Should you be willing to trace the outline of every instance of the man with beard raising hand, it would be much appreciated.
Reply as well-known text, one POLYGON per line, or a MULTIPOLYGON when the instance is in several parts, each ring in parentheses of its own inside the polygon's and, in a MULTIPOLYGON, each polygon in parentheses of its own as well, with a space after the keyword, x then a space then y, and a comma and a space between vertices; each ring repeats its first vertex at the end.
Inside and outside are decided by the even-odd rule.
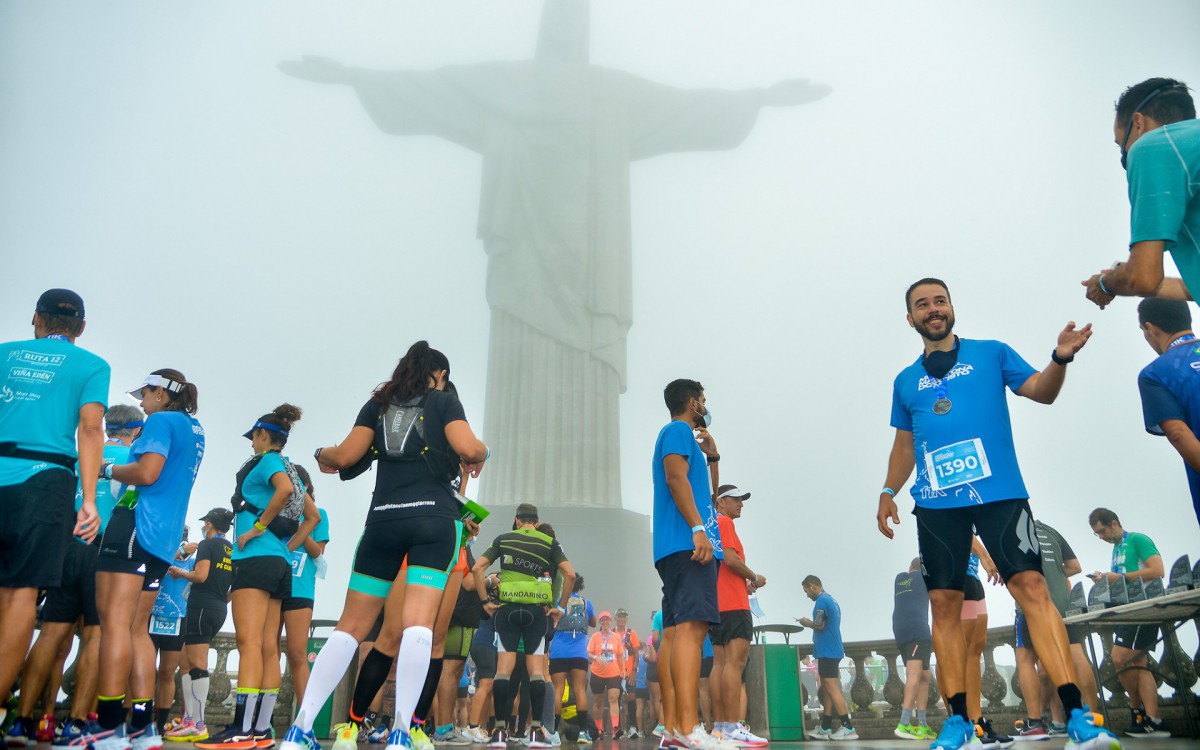
POLYGON ((1064 624, 1051 599, 1042 572, 1038 542, 1026 490, 1015 455, 1005 389, 1042 404, 1052 404, 1061 390, 1068 364, 1091 336, 1090 323, 1077 330, 1072 321, 1060 333, 1049 364, 1039 373, 1010 347, 998 341, 965 340, 953 335, 954 311, 946 283, 929 277, 913 283, 906 292, 907 321, 921 336, 925 351, 894 380, 891 424, 896 430, 885 485, 880 494, 877 516, 878 529, 890 539, 894 533, 888 522, 900 524, 895 495, 917 468, 912 489, 923 573, 933 611, 933 645, 942 672, 941 685, 950 713, 932 749, 966 750, 980 730, 968 718, 966 691, 966 644, 961 619, 964 585, 974 530, 993 559, 1011 594, 1025 613, 1033 641, 1070 717, 1067 732, 1077 750, 1116 750, 1121 744, 1082 703, 1064 624))

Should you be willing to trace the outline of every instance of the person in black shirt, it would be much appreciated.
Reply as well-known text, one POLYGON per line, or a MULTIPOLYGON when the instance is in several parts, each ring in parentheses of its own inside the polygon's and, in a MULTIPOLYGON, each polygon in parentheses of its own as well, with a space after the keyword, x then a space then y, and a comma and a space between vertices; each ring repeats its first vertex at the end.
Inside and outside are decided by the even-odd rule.
POLYGON ((408 570, 403 580, 403 605, 396 614, 405 626, 395 664, 397 677, 394 741, 411 744, 406 732, 428 671, 434 638, 433 629, 449 572, 458 558, 462 526, 450 481, 462 471, 476 478, 490 452, 468 426, 463 407, 456 396, 443 390, 449 377, 449 360, 423 340, 412 345, 397 365, 390 380, 380 385, 361 409, 352 430, 339 445, 318 449, 314 456, 323 472, 353 477, 373 460, 379 460, 375 486, 364 531, 357 550, 343 612, 336 628, 316 659, 300 710, 283 743, 282 750, 317 750, 319 746, 311 729, 319 711, 357 653, 359 643, 368 634, 390 594, 401 595, 401 588, 393 585, 406 558, 408 570))
POLYGON ((190 571, 177 567, 168 568, 168 576, 191 581, 183 637, 186 661, 191 667, 182 677, 182 688, 186 719, 181 727, 167 733, 168 739, 191 742, 202 741, 208 738, 204 715, 209 690, 208 653, 212 639, 220 630, 226 620, 228 593, 233 579, 232 546, 226 537, 233 520, 233 512, 226 508, 216 507, 201 518, 204 539, 197 546, 195 567, 190 571))

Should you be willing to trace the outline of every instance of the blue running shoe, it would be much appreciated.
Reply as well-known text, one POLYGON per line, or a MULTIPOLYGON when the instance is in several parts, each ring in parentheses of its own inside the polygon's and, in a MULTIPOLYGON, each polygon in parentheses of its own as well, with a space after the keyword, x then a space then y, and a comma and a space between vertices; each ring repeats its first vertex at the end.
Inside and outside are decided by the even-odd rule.
POLYGON ((292 725, 288 730, 280 747, 280 750, 321 750, 320 744, 312 731, 305 732, 296 725, 292 725))
POLYGON ((390 733, 386 747, 390 750, 412 750, 413 746, 412 740, 409 732, 403 729, 398 727, 390 733))
POLYGON ((1078 709, 1073 709, 1067 724, 1068 741, 1065 746, 1077 750, 1120 750, 1121 746, 1120 740, 1110 731, 1103 727, 1103 717, 1090 711, 1086 705, 1082 710, 1078 709))
POLYGON ((379 725, 374 728, 368 735, 368 742, 372 744, 381 744, 386 742, 389 736, 390 732, 387 721, 381 721, 379 725))
POLYGON ((970 747, 975 736, 975 726, 958 715, 953 715, 945 720, 936 739, 930 746, 930 750, 962 750, 970 747))

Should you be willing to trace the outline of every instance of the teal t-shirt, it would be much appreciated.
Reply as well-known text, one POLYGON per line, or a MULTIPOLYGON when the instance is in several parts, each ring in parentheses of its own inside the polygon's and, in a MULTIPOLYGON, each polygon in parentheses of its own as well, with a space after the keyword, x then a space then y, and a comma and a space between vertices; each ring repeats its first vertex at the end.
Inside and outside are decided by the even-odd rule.
MULTIPOLYGON (((232 540, 232 560, 275 555, 291 562, 292 554, 285 541, 268 531, 249 541, 243 549, 239 549, 237 538, 251 529, 258 517, 249 511, 242 511, 236 515, 234 534, 232 540)), ((246 478, 241 488, 242 495, 250 503, 259 508, 266 509, 275 493, 270 479, 277 473, 283 473, 286 477, 286 471, 283 461, 277 452, 267 452, 246 478)))
MULTIPOLYGON (((291 553, 292 577, 292 598, 315 599, 316 566, 313 562, 314 558, 302 546, 291 553)), ((313 541, 318 543, 329 541, 329 525, 328 514, 324 508, 318 508, 320 519, 310 536, 313 541)))
POLYGON ((1194 298, 1200 298, 1200 120, 1193 119, 1164 126, 1141 136, 1128 153, 1128 185, 1131 208, 1131 244, 1144 241, 1164 241, 1189 291, 1194 298))
MULTIPOLYGON (((115 480, 100 479, 97 483, 96 490, 96 504, 100 521, 100 530, 98 534, 102 535, 122 490, 120 483, 115 480)), ((116 464, 127 464, 130 448, 121 443, 105 443, 103 450, 103 458, 116 464)), ((77 490, 75 500, 75 508, 77 513, 82 507, 83 498, 81 486, 77 485, 77 490)))
MULTIPOLYGON (((76 434, 80 410, 85 404, 96 403, 107 408, 111 369, 103 359, 59 337, 0 343, 0 442, 14 442, 20 448, 77 457, 76 434)), ((39 472, 57 465, 25 459, 0 457, 0 486, 20 484, 39 472)))
POLYGON ((1149 558, 1160 554, 1152 540, 1146 535, 1136 532, 1126 532, 1122 541, 1114 545, 1111 567, 1112 572, 1125 574, 1144 568, 1144 562, 1149 558))
POLYGON ((146 551, 163 561, 172 562, 178 549, 186 518, 191 493, 205 450, 205 432, 196 418, 180 411, 161 411, 148 416, 140 435, 129 450, 129 462, 136 462, 145 454, 152 453, 164 456, 164 464, 157 480, 152 484, 137 488, 138 498, 135 514, 137 540, 146 551))

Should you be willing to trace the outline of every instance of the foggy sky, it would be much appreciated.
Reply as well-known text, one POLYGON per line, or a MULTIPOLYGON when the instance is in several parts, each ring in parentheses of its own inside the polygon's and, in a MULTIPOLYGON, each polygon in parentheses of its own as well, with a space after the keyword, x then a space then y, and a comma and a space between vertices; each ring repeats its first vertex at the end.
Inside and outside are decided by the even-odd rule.
MULTIPOLYGON (((842 604, 846 640, 890 638, 891 581, 917 551, 910 497, 902 492, 902 525, 891 543, 875 531, 874 512, 894 432, 888 425, 892 378, 920 353, 920 340, 904 321, 903 290, 915 278, 938 275, 951 285, 960 336, 1003 339, 1040 369, 1066 321, 1094 322, 1097 333, 1072 366, 1059 402, 1049 408, 1010 396, 1018 453, 1035 514, 1065 534, 1087 571, 1107 568, 1111 547, 1090 535, 1086 514, 1102 504, 1157 542, 1167 564, 1200 548, 1182 463, 1169 444, 1143 431, 1135 375, 1154 355, 1142 339, 1131 299, 1101 312, 1085 301, 1079 281, 1127 254, 1128 202, 1112 134, 1112 103, 1124 87, 1157 74, 1200 83, 1200 6, 1192 2, 1064 3, 704 2, 593 2, 591 61, 675 86, 744 88, 802 76, 833 86, 832 97, 802 108, 764 110, 747 141, 735 151, 664 156, 633 165, 634 324, 629 337, 629 387, 621 402, 624 506, 650 513, 650 451, 663 422, 662 386, 678 376, 701 380, 713 410, 723 480, 753 491, 739 526, 750 565, 770 579, 760 598, 771 623, 810 613, 798 581, 815 572, 842 604)), ((84 295, 90 323, 80 343, 113 364, 113 399, 155 368, 176 367, 198 384, 208 446, 189 517, 228 503, 235 471, 251 449, 240 433, 283 400, 305 408, 287 451, 298 460, 345 437, 361 404, 412 341, 425 337, 448 354, 469 419, 482 423, 489 311, 483 298, 485 259, 475 234, 480 180, 478 156, 434 137, 391 137, 377 130, 348 89, 297 82, 276 70, 278 61, 319 53, 362 67, 416 69, 532 56, 541 2, 498 3, 3 3, 0 21, 0 338, 28 338, 30 312, 41 290, 66 285, 84 295)), ((316 499, 331 510, 330 578, 317 586, 316 617, 336 618, 371 489, 369 478, 345 485, 321 476, 316 499)), ((1011 600, 989 587, 991 624, 1011 623, 1011 600)))

